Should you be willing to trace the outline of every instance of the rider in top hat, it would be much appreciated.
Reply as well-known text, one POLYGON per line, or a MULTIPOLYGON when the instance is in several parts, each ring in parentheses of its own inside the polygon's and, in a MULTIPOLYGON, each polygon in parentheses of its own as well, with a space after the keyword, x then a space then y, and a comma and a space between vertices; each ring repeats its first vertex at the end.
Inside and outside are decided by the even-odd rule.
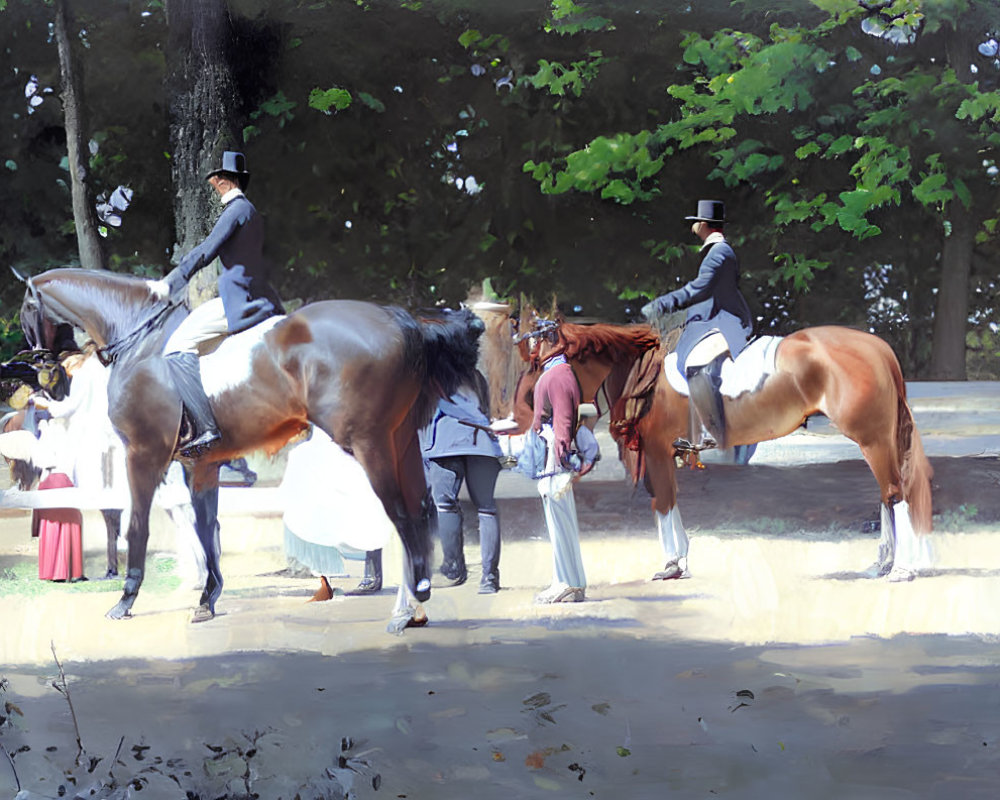
MULTIPOLYGON (((739 261, 724 235, 725 209, 723 202, 715 200, 699 200, 696 215, 684 217, 693 223, 690 230, 702 240, 702 262, 697 276, 683 287, 657 298, 642 308, 643 315, 649 318, 687 308, 685 326, 676 348, 679 367, 688 379, 690 398, 710 437, 704 437, 697 450, 716 446, 726 447, 724 414, 721 393, 721 365, 727 356, 736 357, 745 346, 752 333, 752 317, 747 303, 739 288, 739 261)), ((694 449, 690 442, 681 440, 676 444, 682 449, 694 449)))
POLYGON ((198 344, 216 336, 243 331, 276 314, 283 313, 280 301, 266 279, 267 265, 262 252, 264 236, 263 221, 254 206, 244 194, 250 176, 243 153, 224 151, 220 166, 207 174, 206 178, 220 198, 225 209, 204 241, 188 253, 163 281, 152 281, 152 288, 162 297, 175 295, 183 289, 194 274, 218 257, 223 268, 218 280, 219 296, 196 307, 169 338, 164 352, 194 429, 192 440, 180 451, 183 456, 197 457, 219 440, 220 434, 202 384, 198 359, 198 344))

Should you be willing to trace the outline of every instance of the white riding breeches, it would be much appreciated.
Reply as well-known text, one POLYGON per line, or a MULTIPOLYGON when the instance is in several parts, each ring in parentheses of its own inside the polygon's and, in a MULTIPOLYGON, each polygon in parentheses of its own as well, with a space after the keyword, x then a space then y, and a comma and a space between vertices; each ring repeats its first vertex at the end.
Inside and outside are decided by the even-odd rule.
POLYGON ((685 369, 704 366, 710 363, 717 357, 729 351, 729 346, 725 336, 716 330, 704 337, 691 348, 685 362, 685 369))
POLYGON ((228 334, 228 324, 222 300, 216 297, 198 306, 184 319, 168 340, 164 350, 164 354, 179 352, 198 353, 198 343, 228 334))

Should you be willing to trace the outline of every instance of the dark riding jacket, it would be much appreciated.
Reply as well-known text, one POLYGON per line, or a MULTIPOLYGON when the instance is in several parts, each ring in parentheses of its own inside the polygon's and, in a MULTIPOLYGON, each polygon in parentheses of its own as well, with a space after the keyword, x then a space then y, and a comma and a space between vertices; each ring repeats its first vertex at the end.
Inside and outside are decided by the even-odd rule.
POLYGON ((448 398, 440 398, 433 420, 419 432, 424 460, 456 456, 476 455, 498 458, 503 454, 495 435, 489 429, 490 421, 484 412, 478 398, 473 390, 463 386, 448 398))
POLYGON ((194 274, 218 257, 223 268, 218 280, 218 290, 225 310, 229 332, 236 333, 250 328, 275 314, 283 313, 280 301, 267 279, 268 265, 263 256, 264 227, 262 219, 253 205, 242 192, 234 192, 225 203, 223 212, 205 240, 187 254, 176 268, 166 277, 173 295, 188 282, 194 274))
POLYGON ((704 256, 697 276, 683 287, 657 298, 654 302, 658 313, 663 314, 687 308, 685 327, 677 346, 678 363, 683 365, 691 348, 712 331, 717 330, 725 336, 733 359, 744 348, 753 330, 752 319, 748 304, 739 288, 739 262, 731 246, 723 239, 705 243, 700 251, 704 256))

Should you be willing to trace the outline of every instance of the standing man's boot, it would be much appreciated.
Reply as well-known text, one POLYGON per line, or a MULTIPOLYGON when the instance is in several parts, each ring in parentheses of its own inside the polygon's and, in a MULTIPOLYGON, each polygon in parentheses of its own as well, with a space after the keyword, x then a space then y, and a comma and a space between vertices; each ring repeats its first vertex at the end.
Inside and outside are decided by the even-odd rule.
POLYGON ((366 551, 364 575, 357 588, 344 593, 349 596, 368 595, 380 592, 382 588, 382 549, 366 551))
POLYGON ((188 415, 193 431, 192 440, 179 450, 181 457, 196 458, 204 454, 221 438, 210 403, 202 383, 198 356, 194 353, 178 352, 168 354, 165 360, 188 415))
MULTIPOLYGON (((722 354, 706 365, 688 369, 688 383, 690 400, 693 404, 704 427, 719 448, 723 449, 727 448, 726 437, 726 429, 723 399, 721 393, 721 367, 728 354, 722 354)), ((708 449, 713 446, 710 439, 704 437, 698 449, 708 449)))

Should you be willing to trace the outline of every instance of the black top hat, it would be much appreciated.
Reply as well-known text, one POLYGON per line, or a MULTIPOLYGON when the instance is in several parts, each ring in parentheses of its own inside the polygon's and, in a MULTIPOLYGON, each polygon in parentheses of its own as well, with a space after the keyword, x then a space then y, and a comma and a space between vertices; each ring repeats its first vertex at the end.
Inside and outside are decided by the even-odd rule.
POLYGON ((248 184, 250 175, 246 168, 246 159, 243 153, 231 151, 224 151, 222 155, 222 162, 220 167, 211 171, 206 176, 206 180, 221 173, 228 173, 236 175, 239 179, 241 187, 245 187, 248 184))
POLYGON ((719 224, 726 222, 725 215, 725 207, 723 201, 711 200, 698 200, 697 213, 695 216, 686 216, 685 220, 701 221, 719 224))

